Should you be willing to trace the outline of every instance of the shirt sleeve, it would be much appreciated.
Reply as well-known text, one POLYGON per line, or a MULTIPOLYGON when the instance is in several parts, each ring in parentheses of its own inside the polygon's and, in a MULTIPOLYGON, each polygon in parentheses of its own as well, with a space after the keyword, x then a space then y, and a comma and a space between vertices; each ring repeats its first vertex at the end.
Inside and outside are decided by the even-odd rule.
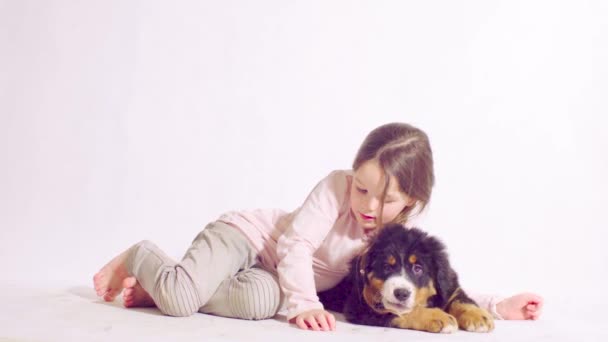
POLYGON ((318 183, 294 215, 292 221, 278 241, 277 246, 277 253, 279 260, 277 268, 281 289, 285 296, 288 320, 305 311, 316 309, 324 309, 317 296, 313 267, 313 254, 319 247, 335 223, 340 213, 340 208, 346 199, 347 187, 347 180, 344 172, 334 171, 318 183))
POLYGON ((475 293, 469 293, 469 295, 481 308, 485 309, 492 314, 493 317, 500 320, 505 319, 497 312, 496 308, 497 304, 503 300, 504 300, 504 297, 500 296, 491 295, 475 293))

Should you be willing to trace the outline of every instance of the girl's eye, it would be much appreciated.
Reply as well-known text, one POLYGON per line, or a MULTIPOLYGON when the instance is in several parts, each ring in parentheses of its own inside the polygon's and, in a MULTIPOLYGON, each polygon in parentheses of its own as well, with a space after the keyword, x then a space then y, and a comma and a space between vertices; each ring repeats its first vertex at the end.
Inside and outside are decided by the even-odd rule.
POLYGON ((368 190, 364 189, 358 187, 356 188, 358 192, 362 194, 366 194, 368 192, 366 191, 368 190))
POLYGON ((421 265, 417 264, 414 264, 412 267, 412 272, 416 275, 418 276, 422 274, 423 273, 423 269, 421 265))

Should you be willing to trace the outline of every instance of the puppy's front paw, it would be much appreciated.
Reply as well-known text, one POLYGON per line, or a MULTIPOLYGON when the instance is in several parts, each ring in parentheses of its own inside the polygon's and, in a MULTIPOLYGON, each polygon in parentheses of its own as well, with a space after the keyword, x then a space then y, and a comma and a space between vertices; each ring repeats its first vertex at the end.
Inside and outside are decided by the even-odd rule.
POLYGON ((405 314, 394 319, 391 323, 392 326, 404 329, 412 329, 436 333, 451 333, 458 330, 458 323, 455 317, 437 308, 418 308, 411 312, 412 313, 405 314))
POLYGON ((433 310, 426 318, 426 326, 424 330, 431 332, 438 333, 452 333, 458 330, 458 325, 457 321, 455 317, 441 310, 433 310))
POLYGON ((451 312, 456 318, 458 322, 458 325, 461 329, 472 332, 491 332, 494 328, 494 321, 492 316, 487 311, 472 304, 457 304, 455 308, 457 310, 451 310, 451 312))

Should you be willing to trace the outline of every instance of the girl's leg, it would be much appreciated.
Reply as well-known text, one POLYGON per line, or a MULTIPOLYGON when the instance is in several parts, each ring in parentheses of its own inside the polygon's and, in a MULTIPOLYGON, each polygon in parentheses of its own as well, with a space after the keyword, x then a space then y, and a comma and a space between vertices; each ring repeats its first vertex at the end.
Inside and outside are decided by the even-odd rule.
POLYGON ((180 263, 175 263, 154 245, 145 241, 135 246, 127 261, 127 268, 136 278, 144 290, 150 294, 157 306, 163 313, 173 316, 189 316, 198 311, 211 297, 224 280, 231 277, 241 269, 248 268, 255 264, 257 254, 250 246, 245 236, 235 228, 219 222, 215 222, 209 225, 196 237, 180 263))
MULTIPOLYGON (((236 274, 239 270, 251 267, 256 261, 256 253, 242 234, 234 228, 218 221, 207 226, 196 238, 180 263, 176 263, 151 242, 143 241, 137 244, 121 255, 127 257, 117 261, 120 256, 111 261, 100 273, 110 265, 120 263, 125 264, 115 268, 107 278, 112 279, 112 283, 118 283, 119 278, 122 288, 122 280, 127 278, 129 274, 134 276, 143 288, 152 298, 160 310, 167 315, 178 316, 189 316, 196 312, 206 303, 224 280, 236 274), (120 269, 126 269, 126 276, 120 269)), ((103 286, 98 286, 96 279, 96 287, 98 294, 103 291, 103 286)), ((113 286, 112 293, 115 297, 118 286, 113 286)))
MULTIPOLYGON (((282 297, 277 276, 259 268, 255 267, 238 272, 234 277, 224 280, 212 297, 199 311, 205 313, 226 317, 255 320, 264 319, 273 317, 281 309, 282 297)), ((141 286, 134 277, 127 277, 122 284, 125 288, 123 294, 124 306, 129 307, 156 307, 152 298, 141 286)))
POLYGON ((254 320, 266 319, 275 316, 277 312, 281 309, 282 297, 277 276, 274 274, 260 268, 254 267, 240 271, 234 276, 223 281, 216 292, 212 297, 199 311, 205 313, 226 317, 254 320))

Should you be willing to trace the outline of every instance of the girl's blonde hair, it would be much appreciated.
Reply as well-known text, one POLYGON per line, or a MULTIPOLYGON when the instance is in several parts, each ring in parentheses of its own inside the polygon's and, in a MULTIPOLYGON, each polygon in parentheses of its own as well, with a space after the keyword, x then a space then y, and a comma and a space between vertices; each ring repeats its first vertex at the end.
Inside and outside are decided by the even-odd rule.
MULTIPOLYGON (((435 179, 434 174, 432 152, 427 135, 421 130, 411 125, 403 123, 389 123, 376 128, 367 135, 356 155, 353 165, 353 170, 357 170, 362 164, 370 160, 376 160, 385 175, 385 183, 380 210, 382 211, 387 189, 389 184, 390 176, 394 176, 398 183, 400 190, 416 201, 413 205, 407 206, 393 221, 404 225, 417 207, 417 213, 422 212, 429 202, 435 179)), ((382 221, 378 225, 382 227, 382 221)))

